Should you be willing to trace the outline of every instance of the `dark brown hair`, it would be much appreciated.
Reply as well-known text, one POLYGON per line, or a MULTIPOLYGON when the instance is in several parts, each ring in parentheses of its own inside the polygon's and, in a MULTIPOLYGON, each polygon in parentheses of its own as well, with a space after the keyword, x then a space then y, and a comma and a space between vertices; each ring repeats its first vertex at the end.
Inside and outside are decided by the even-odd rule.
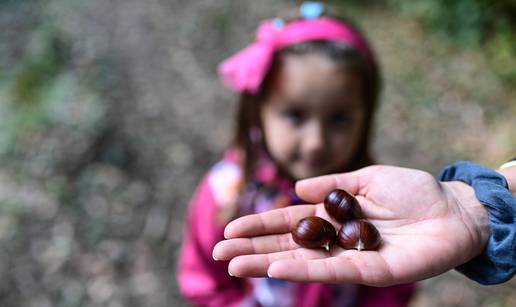
MULTIPOLYGON (((343 43, 332 41, 308 41, 289 46, 277 52, 274 57, 272 66, 263 83, 259 92, 255 95, 244 92, 239 96, 239 106, 236 116, 236 132, 232 144, 244 152, 244 170, 246 181, 253 176, 257 156, 261 149, 266 149, 263 139, 259 144, 252 140, 251 132, 254 127, 262 130, 260 111, 263 104, 267 97, 272 78, 277 70, 281 58, 286 56, 297 55, 317 54, 325 56, 344 69, 343 71, 355 73, 360 77, 363 92, 365 112, 365 118, 362 135, 359 146, 346 170, 340 171, 351 171, 365 166, 373 162, 369 151, 369 143, 373 118, 380 92, 380 73, 376 62, 369 59, 355 49, 343 43)), ((349 25, 356 27, 345 20, 337 18, 349 25)))

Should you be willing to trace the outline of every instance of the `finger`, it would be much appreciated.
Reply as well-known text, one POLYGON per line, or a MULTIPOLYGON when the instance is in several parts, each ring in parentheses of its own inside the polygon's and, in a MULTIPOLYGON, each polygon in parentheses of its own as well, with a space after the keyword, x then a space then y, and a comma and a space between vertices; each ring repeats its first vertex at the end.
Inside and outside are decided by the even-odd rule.
POLYGON ((270 264, 267 273, 270 277, 292 281, 301 282, 345 283, 359 283, 360 277, 358 270, 347 261, 339 257, 338 259, 330 258, 312 260, 312 261, 300 259, 282 259, 270 264))
POLYGON ((250 215, 239 218, 231 222, 225 227, 224 234, 226 239, 242 237, 260 236, 270 234, 279 234, 288 232, 296 226, 299 220, 307 216, 315 215, 316 207, 311 205, 298 205, 250 215))
POLYGON ((386 207, 385 205, 376 203, 365 197, 358 195, 356 198, 361 207, 362 214, 362 218, 370 219, 370 220, 377 228, 378 226, 377 222, 384 220, 397 219, 401 218, 400 213, 393 212, 388 206, 386 207))
POLYGON ((335 257, 308 260, 300 259, 282 259, 274 262, 269 265, 268 276, 275 278, 299 282, 349 283, 365 284, 375 286, 385 286, 393 284, 393 279, 385 263, 378 252, 351 251, 346 251, 345 253, 335 257))
POLYGON ((322 202, 329 192, 337 188, 345 190, 352 194, 358 194, 359 188, 359 178, 360 174, 358 170, 355 172, 329 175, 306 179, 297 182, 295 187, 296 191, 300 198, 308 202, 315 203, 322 202))
POLYGON ((286 233, 281 235, 272 235, 250 238, 238 238, 222 241, 216 244, 213 250, 213 258, 217 260, 229 260, 237 256, 253 254, 264 254, 292 250, 300 247, 294 242, 290 233, 286 233))
POLYGON ((279 260, 288 259, 300 259, 305 260, 322 258, 328 256, 327 253, 321 250, 298 248, 299 249, 287 251, 267 254, 249 255, 239 256, 231 260, 228 267, 228 271, 230 275, 240 277, 267 277, 267 271, 271 263, 279 260))

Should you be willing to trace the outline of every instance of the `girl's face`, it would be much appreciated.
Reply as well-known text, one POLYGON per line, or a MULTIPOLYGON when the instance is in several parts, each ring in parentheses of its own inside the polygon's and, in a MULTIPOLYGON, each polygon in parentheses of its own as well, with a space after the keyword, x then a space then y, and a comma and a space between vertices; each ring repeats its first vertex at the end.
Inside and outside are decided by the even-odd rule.
POLYGON ((365 115, 360 79, 356 74, 339 69, 331 60, 316 54, 284 56, 273 78, 268 97, 260 111, 266 146, 273 159, 278 163, 280 167, 296 180, 345 170, 358 148, 365 115))

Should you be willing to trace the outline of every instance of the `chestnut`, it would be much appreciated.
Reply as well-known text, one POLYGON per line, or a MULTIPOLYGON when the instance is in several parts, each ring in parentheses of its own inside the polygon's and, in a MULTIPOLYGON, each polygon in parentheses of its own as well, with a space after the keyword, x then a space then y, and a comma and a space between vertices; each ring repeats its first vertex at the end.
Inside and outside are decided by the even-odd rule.
POLYGON ((338 245, 345 249, 369 250, 373 250, 377 249, 381 242, 381 238, 379 233, 375 226, 367 221, 363 220, 354 220, 344 223, 338 233, 338 245))
POLYGON ((356 198, 347 192, 339 189, 335 189, 327 195, 324 201, 324 206, 328 214, 332 217, 338 222, 343 223, 346 221, 360 218, 362 213, 361 208, 356 198))
POLYGON ((300 246, 308 248, 317 248, 324 247, 328 251, 330 247, 336 240, 336 231, 333 225, 325 219, 315 216, 311 216, 303 218, 299 221, 295 229, 291 233, 294 241, 300 246))

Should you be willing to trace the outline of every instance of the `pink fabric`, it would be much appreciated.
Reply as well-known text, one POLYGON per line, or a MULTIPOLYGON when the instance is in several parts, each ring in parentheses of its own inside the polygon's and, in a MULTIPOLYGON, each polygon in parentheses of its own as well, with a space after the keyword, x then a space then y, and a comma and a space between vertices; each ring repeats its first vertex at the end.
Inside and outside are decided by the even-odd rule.
POLYGON ((381 288, 373 287, 362 287, 360 297, 360 307, 395 307, 408 306, 410 301, 414 294, 416 289, 416 284, 412 283, 408 284, 404 284, 395 286, 381 288))
POLYGON ((183 296, 196 306, 220 307, 225 306, 239 306, 248 291, 245 280, 229 276, 227 272, 228 263, 213 260, 211 255, 214 245, 223 239, 223 233, 224 225, 218 225, 215 220, 216 208, 208 181, 204 178, 192 201, 186 225, 185 234, 186 235, 181 252, 178 269, 178 282, 183 296))
MULTIPOLYGON (((229 276, 227 272, 228 262, 212 260, 212 250, 216 243, 224 239, 223 234, 224 225, 219 224, 216 219, 219 207, 215 200, 208 174, 202 181, 193 198, 189 208, 188 218, 185 227, 185 237, 181 251, 178 268, 178 280, 181 292, 190 303, 196 306, 223 307, 230 306, 260 306, 254 299, 251 284, 247 279, 242 279, 229 276)), ((376 306, 391 307, 402 307, 407 306, 415 287, 411 284, 384 288, 379 288, 360 286, 360 293, 358 299, 360 307, 372 307, 376 306)), ((332 286, 318 283, 299 284, 297 300, 294 306, 310 307, 323 306, 332 306, 332 300, 336 290, 332 286)), ((237 158, 236 152, 228 151, 225 157, 232 164, 237 158)))
POLYGON ((289 23, 283 27, 277 27, 272 20, 267 20, 261 23, 257 31, 255 42, 223 62, 219 67, 219 73, 227 86, 236 92, 242 92, 246 91, 255 95, 259 90, 260 86, 272 63, 272 59, 275 52, 287 46, 306 41, 317 40, 328 40, 342 42, 347 44, 364 54, 369 61, 373 62, 373 55, 364 37, 356 30, 350 26, 338 20, 326 17, 322 17, 317 19, 304 20, 299 20, 289 23))
POLYGON ((299 294, 299 298, 295 306, 303 307, 324 306, 332 306, 333 290, 332 288, 324 284, 318 283, 308 283, 304 284, 300 284, 298 291, 299 294))

